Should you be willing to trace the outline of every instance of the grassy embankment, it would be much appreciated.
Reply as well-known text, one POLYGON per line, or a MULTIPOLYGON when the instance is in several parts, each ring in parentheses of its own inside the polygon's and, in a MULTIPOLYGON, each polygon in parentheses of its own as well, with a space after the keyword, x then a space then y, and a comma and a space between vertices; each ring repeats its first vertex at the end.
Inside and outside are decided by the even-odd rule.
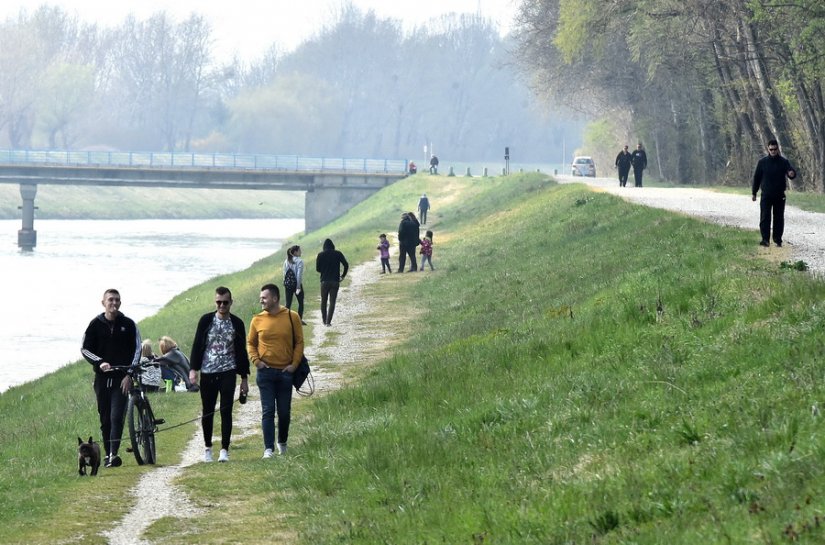
MULTIPOLYGON (((232 218, 298 218, 304 216, 304 198, 301 192, 151 188, 132 187, 124 188, 65 186, 42 184, 38 186, 35 204, 38 208, 35 214, 36 219, 177 219, 232 218)), ((22 203, 18 184, 0 184, 0 219, 17 219, 22 216, 18 207, 22 203)))
MULTIPOLYGON (((268 464, 260 460, 260 437, 239 440, 231 463, 188 467, 181 484, 198 504, 212 507, 206 516, 157 522, 148 532, 159 543, 258 543, 276 536, 307 543, 777 543, 793 538, 803 543, 822 543, 825 511, 822 424, 825 285, 803 273, 780 268, 753 244, 753 234, 634 205, 575 186, 558 187, 534 174, 503 179, 474 180, 415 177, 391 186, 322 231, 300 241, 309 257, 322 239, 330 235, 354 263, 372 256, 377 231, 393 229, 402 201, 413 206, 423 186, 436 206, 435 275, 391 275, 374 287, 378 295, 394 289, 412 305, 430 310, 409 325, 410 340, 364 373, 360 384, 298 406, 291 455, 268 464)), ((93 481, 72 476, 72 442, 95 422, 88 370, 81 363, 0 396, 0 513, 2 542, 49 542, 94 535, 130 508, 125 491, 144 471, 130 463, 93 481)), ((140 327, 152 337, 162 332, 188 340, 196 317, 210 306, 211 287, 218 282, 234 287, 239 315, 252 314, 258 288, 280 261, 280 255, 182 294, 140 327)), ((160 398, 158 412, 174 423, 197 413, 195 395, 160 398)), ((161 464, 183 445, 189 432, 177 431, 161 438, 161 464)))

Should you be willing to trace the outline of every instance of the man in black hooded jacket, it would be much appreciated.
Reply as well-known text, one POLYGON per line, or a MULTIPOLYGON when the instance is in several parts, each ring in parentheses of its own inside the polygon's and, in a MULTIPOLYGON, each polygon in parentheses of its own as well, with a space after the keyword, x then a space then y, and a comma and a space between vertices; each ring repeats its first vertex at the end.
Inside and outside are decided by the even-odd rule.
POLYGON ((756 202, 757 194, 761 187, 760 212, 760 224, 761 240, 760 245, 767 247, 769 243, 771 231, 771 222, 773 218, 773 239, 776 245, 781 247, 784 228, 784 212, 786 199, 787 179, 795 179, 796 171, 787 159, 780 154, 778 141, 772 138, 767 145, 768 155, 759 160, 754 174, 752 186, 752 200, 756 202))
POLYGON ((119 311, 121 304, 121 297, 117 289, 109 289, 104 292, 102 303, 104 311, 90 322, 85 332, 82 344, 81 354, 91 364, 95 374, 94 387, 106 457, 104 462, 106 467, 119 467, 123 462, 118 454, 125 420, 129 389, 132 381, 121 367, 137 365, 141 355, 141 336, 135 323, 119 311))

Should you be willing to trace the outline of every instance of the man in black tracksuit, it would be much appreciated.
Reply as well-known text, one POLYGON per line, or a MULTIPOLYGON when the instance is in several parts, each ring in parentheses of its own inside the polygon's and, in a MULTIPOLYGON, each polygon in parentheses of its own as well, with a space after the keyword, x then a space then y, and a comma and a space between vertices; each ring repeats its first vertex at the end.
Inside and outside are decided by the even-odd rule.
POLYGON ((105 311, 92 320, 85 331, 81 352, 84 358, 92 365, 95 375, 94 385, 103 441, 106 454, 105 467, 118 467, 123 463, 118 455, 125 419, 125 413, 131 381, 124 369, 114 369, 113 366, 135 366, 141 359, 141 338, 136 324, 119 311, 121 300, 119 292, 112 288, 104 293, 102 303, 105 311))
POLYGON ((645 152, 641 143, 637 145, 637 149, 632 152, 631 161, 634 173, 635 183, 635 187, 642 187, 643 172, 647 166, 647 157, 645 152))
POLYGON ((761 240, 760 245, 768 247, 771 231, 771 221, 773 216, 773 239, 776 245, 781 247, 784 228, 785 191, 787 190, 787 179, 795 179, 796 171, 787 159, 780 154, 777 140, 772 139, 767 144, 768 155, 759 160, 754 174, 752 186, 752 200, 756 201, 758 191, 761 187, 760 213, 760 224, 761 240))

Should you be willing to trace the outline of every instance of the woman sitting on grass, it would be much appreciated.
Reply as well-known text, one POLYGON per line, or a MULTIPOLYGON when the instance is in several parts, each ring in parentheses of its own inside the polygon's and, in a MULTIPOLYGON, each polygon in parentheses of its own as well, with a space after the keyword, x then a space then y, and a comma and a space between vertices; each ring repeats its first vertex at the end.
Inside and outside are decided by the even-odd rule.
POLYGON ((191 392, 195 392, 199 391, 199 387, 191 383, 189 379, 190 364, 186 356, 180 351, 176 342, 171 338, 167 336, 162 336, 159 342, 160 349, 163 355, 155 360, 162 365, 164 379, 169 380, 169 376, 173 382, 177 379, 182 379, 186 385, 186 389, 191 392))

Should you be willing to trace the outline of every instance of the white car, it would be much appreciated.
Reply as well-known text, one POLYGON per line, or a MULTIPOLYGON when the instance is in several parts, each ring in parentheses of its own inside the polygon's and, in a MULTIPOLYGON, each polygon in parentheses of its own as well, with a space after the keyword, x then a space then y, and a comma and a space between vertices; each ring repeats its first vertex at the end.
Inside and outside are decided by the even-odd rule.
POLYGON ((581 176, 596 177, 596 170, 594 160, 589 156, 578 156, 574 158, 571 168, 571 174, 574 176, 581 176))

